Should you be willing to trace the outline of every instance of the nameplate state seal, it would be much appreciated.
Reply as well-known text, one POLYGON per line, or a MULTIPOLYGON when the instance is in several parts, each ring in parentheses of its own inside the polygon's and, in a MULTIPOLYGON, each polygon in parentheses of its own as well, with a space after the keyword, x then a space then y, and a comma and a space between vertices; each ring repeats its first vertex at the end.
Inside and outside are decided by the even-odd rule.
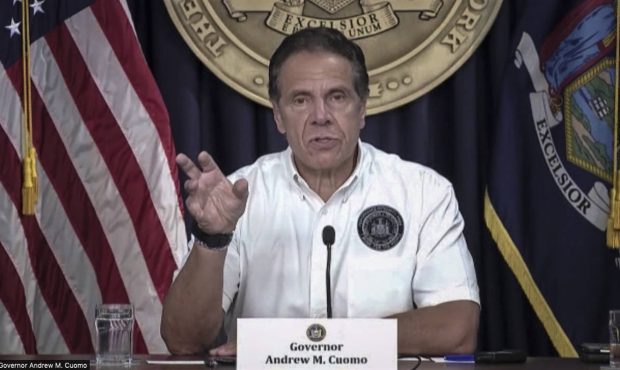
POLYGON ((269 58, 284 37, 304 28, 313 27, 330 27, 338 30, 361 46, 365 53, 370 77, 370 95, 368 101, 368 114, 378 113, 403 105, 426 93, 452 75, 474 52, 490 28, 501 6, 502 0, 216 0, 164 0, 169 14, 185 42, 206 66, 224 82, 245 96, 263 105, 270 106, 267 91, 269 58))

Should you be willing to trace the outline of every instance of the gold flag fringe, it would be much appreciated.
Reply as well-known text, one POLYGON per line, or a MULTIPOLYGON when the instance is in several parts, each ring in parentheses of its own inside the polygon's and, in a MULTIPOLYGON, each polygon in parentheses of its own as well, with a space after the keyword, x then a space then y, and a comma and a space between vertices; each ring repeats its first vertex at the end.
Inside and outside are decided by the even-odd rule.
POLYGON ((489 197, 488 191, 485 191, 484 200, 484 215, 485 221, 493 239, 497 244, 499 250, 503 258, 509 266, 549 337, 554 347, 560 356, 572 358, 579 357, 577 352, 544 296, 540 290, 519 250, 512 239, 498 215, 489 197))

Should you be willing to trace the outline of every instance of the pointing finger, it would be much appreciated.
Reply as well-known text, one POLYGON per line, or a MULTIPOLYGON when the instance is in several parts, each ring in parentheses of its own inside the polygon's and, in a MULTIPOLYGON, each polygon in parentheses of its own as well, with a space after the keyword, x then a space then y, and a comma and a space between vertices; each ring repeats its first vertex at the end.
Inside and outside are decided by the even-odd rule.
POLYGON ((198 163, 202 169, 203 172, 207 172, 212 171, 218 169, 217 163, 213 160, 212 156, 205 151, 203 151, 199 153, 198 158, 198 163))
POLYGON ((176 158, 176 162, 179 166, 190 179, 194 179, 199 177, 201 172, 199 168, 193 163, 189 157, 182 153, 179 153, 176 158))

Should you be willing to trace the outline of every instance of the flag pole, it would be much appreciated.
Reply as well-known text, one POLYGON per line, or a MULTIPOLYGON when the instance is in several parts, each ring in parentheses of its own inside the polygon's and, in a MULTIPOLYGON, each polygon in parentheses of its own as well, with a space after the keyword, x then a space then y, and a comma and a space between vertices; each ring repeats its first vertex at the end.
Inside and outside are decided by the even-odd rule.
POLYGON ((620 193, 619 189, 620 183, 620 176, 618 168, 618 149, 619 101, 619 93, 620 89, 618 72, 620 71, 620 20, 618 16, 620 12, 620 2, 616 1, 615 58, 614 102, 613 141, 613 181, 612 188, 610 192, 611 207, 608 222, 606 236, 608 247, 615 249, 620 248, 620 193))

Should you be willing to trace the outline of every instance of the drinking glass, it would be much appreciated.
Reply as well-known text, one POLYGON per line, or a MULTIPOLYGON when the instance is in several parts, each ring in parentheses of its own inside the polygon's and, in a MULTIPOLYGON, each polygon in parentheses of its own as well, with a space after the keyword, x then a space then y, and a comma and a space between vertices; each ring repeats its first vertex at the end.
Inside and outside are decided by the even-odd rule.
POLYGON ((97 365, 104 365, 127 366, 131 365, 133 346, 134 307, 130 304, 101 304, 96 306, 95 316, 96 338, 96 359, 97 365))

